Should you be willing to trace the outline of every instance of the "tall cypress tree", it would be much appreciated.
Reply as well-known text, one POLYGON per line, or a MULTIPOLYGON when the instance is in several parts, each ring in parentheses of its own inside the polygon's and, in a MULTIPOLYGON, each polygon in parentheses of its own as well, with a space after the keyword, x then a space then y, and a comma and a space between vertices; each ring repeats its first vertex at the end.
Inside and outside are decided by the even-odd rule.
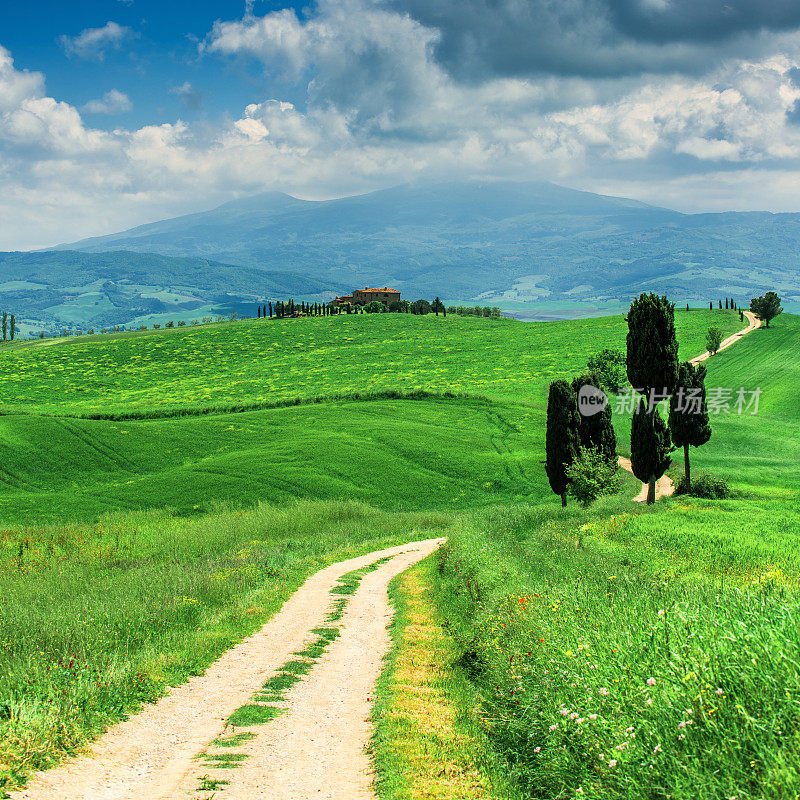
MULTIPOLYGON (((612 410, 609 402, 601 412, 589 416, 579 415, 579 436, 581 449, 592 448, 599 452, 603 458, 608 464, 616 466, 617 462, 617 447, 616 438, 612 422, 612 410)), ((575 378, 572 383, 572 388, 576 396, 585 384, 598 388, 600 381, 596 373, 587 373, 575 378)))
POLYGON ((10 338, 13 342, 14 339, 15 333, 15 315, 11 313, 10 322, 10 338))
POLYGON ((545 468, 552 491, 560 496, 563 508, 567 505, 566 496, 567 484, 566 469, 578 457, 580 450, 580 441, 579 432, 580 420, 575 392, 567 381, 560 379, 550 383, 547 413, 545 468))
POLYGON ((631 464, 634 475, 648 485, 647 504, 655 502, 655 483, 667 470, 671 462, 670 433, 656 406, 652 411, 646 410, 646 404, 643 400, 638 403, 633 416, 631 438, 631 464))
POLYGON ((674 321, 674 306, 663 296, 644 293, 632 303, 627 318, 629 328, 627 336, 627 375, 632 386, 644 395, 644 410, 638 419, 634 415, 634 426, 650 425, 646 435, 640 431, 636 438, 636 446, 632 435, 632 465, 635 476, 648 484, 647 504, 655 502, 655 485, 669 465, 670 440, 668 432, 656 409, 658 399, 674 393, 678 377, 677 344, 674 321), (634 447, 655 448, 652 452, 636 451, 634 447), (661 434, 659 425, 663 426, 666 436, 661 434))
POLYGON ((689 446, 699 447, 709 441, 711 434, 704 382, 707 370, 703 364, 696 366, 690 362, 680 364, 676 392, 670 397, 669 427, 672 440, 676 447, 684 447, 685 479, 687 492, 691 485, 689 446))
POLYGON ((3 340, 6 341, 7 339, 7 335, 8 319, 7 312, 3 311, 2 314, 2 324, 3 340))

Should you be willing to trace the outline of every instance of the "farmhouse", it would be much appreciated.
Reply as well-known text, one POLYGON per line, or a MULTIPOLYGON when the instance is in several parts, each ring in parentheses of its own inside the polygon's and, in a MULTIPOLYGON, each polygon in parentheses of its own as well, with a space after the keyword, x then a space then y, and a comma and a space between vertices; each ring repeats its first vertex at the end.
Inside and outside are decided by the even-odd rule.
POLYGON ((388 287, 378 288, 372 288, 366 287, 362 290, 358 289, 353 291, 352 294, 334 298, 333 305, 363 305, 374 300, 380 301, 388 305, 391 302, 400 300, 401 296, 400 291, 388 287))

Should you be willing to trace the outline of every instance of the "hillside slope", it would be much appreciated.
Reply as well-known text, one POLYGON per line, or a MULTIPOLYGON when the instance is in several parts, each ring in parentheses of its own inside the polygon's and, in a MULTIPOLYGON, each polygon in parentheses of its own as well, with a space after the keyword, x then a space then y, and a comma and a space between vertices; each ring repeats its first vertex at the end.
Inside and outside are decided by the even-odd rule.
POLYGON ((0 307, 11 310, 38 330, 123 324, 140 319, 148 320, 165 314, 181 318, 192 312, 198 316, 209 313, 252 312, 257 298, 283 296, 305 291, 321 292, 331 288, 331 284, 287 272, 258 270, 244 266, 234 266, 198 257, 171 257, 157 254, 122 251, 111 253, 67 252, 20 252, 0 253, 0 307))

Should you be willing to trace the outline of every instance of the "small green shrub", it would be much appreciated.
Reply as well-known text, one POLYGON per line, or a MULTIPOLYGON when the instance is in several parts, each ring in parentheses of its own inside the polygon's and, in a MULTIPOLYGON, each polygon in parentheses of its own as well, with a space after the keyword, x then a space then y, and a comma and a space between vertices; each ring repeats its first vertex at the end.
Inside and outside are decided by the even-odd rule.
POLYGON ((708 330, 706 338, 706 343, 708 351, 712 353, 712 355, 717 353, 722 342, 723 336, 722 332, 719 328, 713 327, 708 330))
POLYGON ((731 497, 731 490, 725 480, 706 473, 698 476, 693 479, 690 486, 687 486, 685 476, 681 477, 675 492, 676 495, 686 495, 708 499, 725 499, 731 497))
POLYGON ((601 453, 592 448, 583 449, 579 456, 565 471, 568 481, 567 493, 574 498, 586 508, 602 495, 612 494, 620 490, 620 483, 617 473, 618 468, 616 464, 610 464, 601 453))

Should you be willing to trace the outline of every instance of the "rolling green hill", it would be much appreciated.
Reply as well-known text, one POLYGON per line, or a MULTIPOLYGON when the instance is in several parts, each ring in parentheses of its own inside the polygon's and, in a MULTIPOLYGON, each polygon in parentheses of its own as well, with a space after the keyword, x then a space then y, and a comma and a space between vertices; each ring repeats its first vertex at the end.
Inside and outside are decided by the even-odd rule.
MULTIPOLYGON (((215 408, 255 406, 331 395, 390 390, 473 393, 540 403, 550 381, 585 367, 588 358, 604 346, 624 348, 626 324, 621 316, 547 323, 526 323, 470 317, 394 315, 354 315, 296 320, 246 321, 227 324, 33 342, 0 349, 6 391, 0 407, 7 411, 85 415, 166 414, 215 408)), ((706 330, 714 324, 729 333, 743 327, 734 311, 678 310, 675 315, 684 359, 704 351, 706 330)))
MULTIPOLYGON (((547 385, 551 379, 580 371, 601 343, 624 348, 625 322, 619 318, 534 324, 481 318, 402 315, 348 315, 330 318, 236 323, 5 345, 0 354, 7 392, 0 429, 0 520, 56 521, 65 517, 90 519, 108 510, 171 507, 182 513, 201 513, 217 501, 246 506, 262 501, 284 502, 292 498, 358 499, 392 509, 477 507, 521 497, 543 500, 550 491, 540 464, 547 385)), ((742 325, 733 311, 690 311, 676 314, 685 358, 702 351, 705 330, 713 323, 733 332, 742 325)))
MULTIPOLYGON (((256 629, 313 570, 348 555, 443 532, 448 538, 426 588, 437 619, 446 623, 491 758, 520 796, 573 797, 589 785, 597 798, 651 799, 654 782, 674 797, 784 798, 800 787, 797 752, 800 620, 798 531, 798 318, 786 314, 710 360, 708 386, 763 388, 759 415, 714 417, 712 441, 692 454, 695 467, 721 473, 740 495, 719 502, 677 496, 645 509, 631 502, 637 483, 625 473, 622 494, 601 499, 592 509, 560 509, 542 470, 546 389, 553 377, 573 375, 599 348, 624 346, 626 324, 621 317, 551 323, 392 314, 235 323, 0 345, 4 392, 0 420, 0 696, 10 712, 0 715, 0 790, 77 748, 120 718, 206 666, 231 644, 256 629)), ((711 324, 730 332, 742 326, 734 311, 676 311, 682 359, 700 353, 711 324)), ((627 419, 616 419, 620 444, 627 438, 627 419)))

